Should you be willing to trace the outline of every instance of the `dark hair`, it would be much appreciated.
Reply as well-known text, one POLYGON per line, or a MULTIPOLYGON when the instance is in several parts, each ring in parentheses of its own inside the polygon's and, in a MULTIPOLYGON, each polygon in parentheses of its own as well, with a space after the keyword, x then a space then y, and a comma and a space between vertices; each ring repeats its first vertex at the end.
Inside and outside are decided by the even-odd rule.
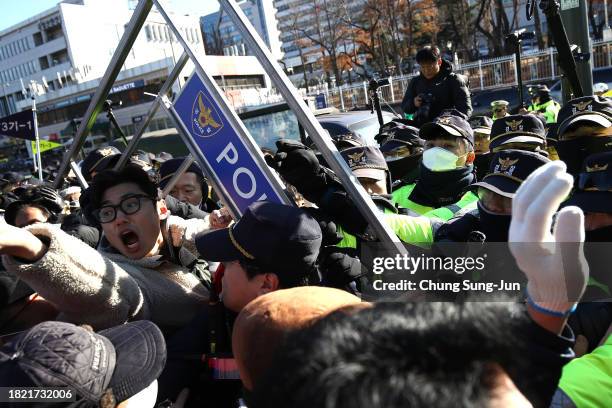
POLYGON ((317 270, 313 267, 311 271, 300 272, 295 270, 287 271, 287 273, 280 273, 270 270, 264 266, 257 263, 255 261, 239 260, 240 264, 246 272, 248 278, 251 279, 258 275, 266 273, 273 273, 277 275, 279 282, 279 289, 283 289, 304 286, 308 286, 311 279, 311 275, 317 270))
POLYGON ((530 359, 515 333, 527 321, 525 315, 518 312, 519 305, 506 302, 472 302, 461 304, 446 302, 422 302, 418 303, 379 303, 351 314, 341 311, 333 313, 310 327, 293 333, 288 337, 266 377, 254 387, 253 401, 255 407, 375 407, 484 407, 488 405, 494 385, 496 367, 501 367, 511 374, 511 369, 530 359))
POLYGON ((55 223, 59 218, 52 213, 45 207, 43 205, 29 202, 18 202, 11 207, 11 211, 7 212, 5 216, 5 220, 9 225, 16 226, 16 219, 19 213, 24 209, 28 207, 32 207, 40 209, 42 213, 46 216, 47 222, 51 223, 55 223))
POLYGON ((439 48, 435 46, 426 46, 417 52, 416 59, 417 63, 428 62, 437 62, 441 57, 439 48))
POLYGON ((146 172, 139 166, 132 164, 128 164, 121 171, 116 171, 111 169, 102 171, 95 176, 90 187, 90 195, 89 210, 93 210, 99 208, 105 191, 110 188, 120 184, 129 183, 133 183, 138 185, 145 195, 158 199, 160 197, 157 185, 151 180, 146 172))

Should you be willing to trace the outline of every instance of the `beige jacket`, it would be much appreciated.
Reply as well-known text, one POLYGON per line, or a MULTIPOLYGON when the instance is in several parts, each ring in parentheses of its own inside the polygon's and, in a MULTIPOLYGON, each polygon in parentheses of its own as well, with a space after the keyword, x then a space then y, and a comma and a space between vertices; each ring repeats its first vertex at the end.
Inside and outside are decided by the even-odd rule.
MULTIPOLYGON (((208 300, 208 291, 185 267, 165 261, 160 261, 159 256, 147 257, 137 260, 127 258, 120 254, 99 252, 50 224, 36 224, 26 227, 31 233, 49 242, 47 253, 35 263, 24 263, 12 257, 3 256, 3 262, 8 272, 22 279, 42 296, 55 305, 60 312, 59 319, 79 324, 86 323, 92 325, 96 330, 111 327, 130 320, 147 319, 163 326, 180 326, 186 324, 208 300)), ((208 220, 184 220, 178 217, 171 216, 168 223, 173 243, 196 254, 194 241, 196 235, 209 229, 208 220)))

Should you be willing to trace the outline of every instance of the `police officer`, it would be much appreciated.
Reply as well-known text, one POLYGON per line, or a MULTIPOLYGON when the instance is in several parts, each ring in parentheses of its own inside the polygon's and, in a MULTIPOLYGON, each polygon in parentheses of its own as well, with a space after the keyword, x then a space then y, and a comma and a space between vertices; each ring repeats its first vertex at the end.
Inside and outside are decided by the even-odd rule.
POLYGON ((394 190, 402 187, 406 185, 413 184, 418 176, 420 162, 421 162, 425 141, 419 137, 419 129, 402 123, 393 122, 393 126, 389 126, 381 132, 384 136, 380 141, 380 150, 384 156, 392 178, 392 189, 394 190))
POLYGON ((491 131, 489 146, 491 153, 496 153, 502 150, 511 149, 515 149, 545 153, 546 140, 545 138, 546 132, 543 124, 537 117, 532 114, 521 114, 508 116, 494 122, 491 131))
POLYGON ((393 202, 408 215, 421 215, 448 220, 458 211, 466 207, 474 208, 477 197, 468 188, 475 180, 473 162, 475 158, 474 149, 474 134, 468 122, 461 117, 447 113, 420 127, 419 136, 426 141, 421 164, 419 168, 419 175, 415 183, 402 187, 393 192, 393 202))
POLYGON ((532 98, 533 103, 528 107, 528 111, 540 112, 544 115, 547 123, 553 123, 557 122, 557 117, 562 106, 550 96, 550 89, 545 85, 540 85, 534 89, 535 93, 533 100, 532 98))
POLYGON ((494 121, 500 118, 504 117, 509 116, 508 110, 509 102, 505 100, 496 100, 491 103, 492 117, 491 117, 494 121))
POLYGON ((536 169, 550 161, 541 154, 522 150, 508 149, 497 152, 493 155, 487 175, 480 182, 472 184, 470 188, 476 190, 478 197, 477 208, 440 226, 435 235, 435 241, 442 241, 465 242, 472 241, 507 242, 512 210, 512 199, 522 182, 536 169))
POLYGON ((481 180, 487 173, 491 156, 489 148, 491 131, 493 120, 487 116, 475 116, 469 119, 469 123, 474 133, 475 148, 474 149, 476 157, 474 161, 474 164, 478 180, 481 180))
POLYGON ((577 178, 586 157, 592 154, 612 150, 612 99, 598 96, 587 96, 569 100, 560 111, 557 132, 558 141, 556 145, 556 149, 560 159, 564 161, 567 165, 569 173, 577 178))
POLYGON ((612 239, 612 152, 608 151, 591 155, 587 157, 577 178, 576 189, 570 198, 562 206, 578 206, 583 210, 585 219, 585 240, 584 253, 589 265, 589 278, 588 285, 576 312, 570 319, 570 323, 577 336, 583 336, 586 340, 588 352, 593 350, 600 341, 612 322, 612 302, 602 302, 600 300, 612 298, 612 276, 610 272, 610 265, 612 261, 612 252, 610 246, 612 239))

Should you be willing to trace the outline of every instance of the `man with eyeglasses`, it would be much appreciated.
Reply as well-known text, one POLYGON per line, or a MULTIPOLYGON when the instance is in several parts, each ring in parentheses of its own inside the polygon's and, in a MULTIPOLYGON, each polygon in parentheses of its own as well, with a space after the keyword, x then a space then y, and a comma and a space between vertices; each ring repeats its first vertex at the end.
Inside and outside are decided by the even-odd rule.
POLYGON ((454 72, 450 62, 442 59, 438 47, 432 46, 427 46, 417 52, 416 61, 420 67, 420 74, 412 79, 408 85, 401 105, 405 114, 414 115, 415 125, 420 126, 438 116, 444 109, 455 109, 468 117, 472 114, 472 107, 467 81, 465 77, 454 72))
POLYGON ((99 223, 110 245, 99 252, 48 224, 36 224, 20 229, 5 224, 0 227, 0 249, 6 269, 21 278, 58 308, 61 319, 77 323, 87 323, 99 330, 132 320, 148 319, 169 330, 186 324, 208 300, 208 290, 189 269, 198 260, 194 242, 196 234, 210 229, 209 220, 186 220, 171 216, 156 186, 141 168, 130 165, 120 171, 106 170, 96 175, 90 188, 92 214, 99 223))

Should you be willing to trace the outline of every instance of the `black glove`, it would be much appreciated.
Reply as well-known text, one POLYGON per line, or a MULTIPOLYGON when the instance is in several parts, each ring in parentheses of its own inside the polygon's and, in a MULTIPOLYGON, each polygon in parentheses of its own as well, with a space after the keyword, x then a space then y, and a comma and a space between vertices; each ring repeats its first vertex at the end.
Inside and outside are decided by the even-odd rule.
POLYGON ((335 222, 325 213, 319 209, 314 207, 303 207, 304 212, 305 211, 318 222, 322 232, 322 240, 321 247, 338 244, 343 238, 341 234, 337 230, 337 226, 335 222))
POLYGON ((357 281, 366 274, 359 258, 350 254, 355 251, 351 249, 340 248, 332 246, 321 248, 319 255, 319 268, 323 279, 322 283, 326 286, 335 288, 344 289, 352 282, 357 281))
POLYGON ((307 200, 317 203, 322 195, 331 187, 339 188, 340 184, 331 171, 321 166, 314 152, 298 141, 288 140, 279 140, 276 143, 278 149, 276 154, 273 158, 269 157, 266 158, 268 165, 278 171, 283 178, 297 189, 307 200))

